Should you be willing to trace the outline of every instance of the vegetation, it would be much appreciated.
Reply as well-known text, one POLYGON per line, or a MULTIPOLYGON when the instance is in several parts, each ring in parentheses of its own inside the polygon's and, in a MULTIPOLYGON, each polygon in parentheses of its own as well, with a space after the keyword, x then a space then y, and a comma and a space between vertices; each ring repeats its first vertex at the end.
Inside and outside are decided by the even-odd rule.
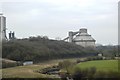
POLYGON ((69 67, 73 66, 73 64, 76 64, 68 60, 64 60, 64 61, 58 63, 59 68, 61 69, 65 69, 67 72, 68 74, 69 72, 69 67))
POLYGON ((37 77, 41 78, 46 76, 39 73, 34 72, 35 69, 41 68, 41 66, 39 65, 30 65, 28 66, 22 66, 10 68, 3 69, 2 71, 3 73, 2 72, 3 78, 39 78, 37 77))
POLYGON ((87 80, 92 80, 90 79, 95 80, 99 78, 102 79, 103 77, 103 80, 109 78, 107 79, 112 78, 117 78, 115 80, 118 78, 120 78, 120 72, 110 71, 105 72, 107 71, 96 71, 96 68, 94 67, 89 67, 91 68, 86 68, 82 69, 78 68, 75 68, 74 73, 73 72, 72 77, 76 79, 77 77, 77 79, 81 79, 88 78, 87 80))
POLYGON ((85 78, 93 78, 95 73, 96 73, 96 68, 94 67, 90 67, 92 68, 87 68, 83 69, 77 68, 74 69, 74 73, 72 73, 74 79, 75 78, 80 78, 78 79, 85 78))
POLYGON ((76 65, 76 67, 78 67, 82 69, 93 67, 96 67, 97 71, 116 71, 117 73, 118 69, 118 60, 94 60, 96 61, 91 61, 83 62, 79 64, 76 65))
MULTIPOLYGON (((10 68, 3 69, 3 78, 47 78, 45 77, 50 78, 56 78, 55 76, 51 75, 42 74, 41 71, 44 73, 44 71, 51 71, 51 70, 53 71, 60 68, 61 66, 62 70, 66 70, 62 72, 68 73, 69 72, 69 74, 65 74, 60 77, 65 78, 67 77, 65 76, 69 76, 73 78, 79 78, 77 79, 84 78, 95 78, 91 80, 94 80, 96 78, 118 78, 120 75, 120 73, 118 71, 118 61, 116 60, 97 60, 91 61, 81 62, 78 64, 75 62, 79 59, 70 59, 66 60, 68 59, 62 60, 63 59, 59 60, 53 60, 48 62, 48 61, 38 64, 26 66, 21 66, 10 68), (57 67, 58 62, 59 64, 57 67), (65 65, 68 64, 69 66, 65 65), (68 72, 67 71, 68 69, 68 72)), ((62 74, 61 70, 60 73, 62 74)))
POLYGON ((2 77, 5 78, 49 78, 54 76, 51 76, 43 74, 36 72, 37 71, 45 68, 50 67, 57 64, 59 60, 58 61, 54 60, 50 60, 52 61, 49 61, 37 64, 25 66, 19 66, 15 67, 7 68, 2 69, 2 77))
POLYGON ((2 60, 2 68, 12 67, 17 66, 17 63, 14 61, 6 60, 2 60))
MULTIPOLYGON (((48 63, 44 65, 42 64, 26 66, 22 66, 16 67, 13 66, 21 65, 22 62, 29 60, 31 61, 31 60, 35 63, 44 62, 42 61, 47 62, 45 61, 56 59, 54 60, 60 59, 69 58, 73 58, 88 57, 83 60, 77 59, 75 63, 71 63, 73 62, 67 60, 60 62, 59 61, 58 68, 63 69, 67 71, 65 72, 72 74, 72 77, 83 78, 85 77, 90 78, 100 78, 102 75, 104 78, 109 77, 116 77, 120 76, 118 70, 118 61, 116 60, 103 60, 102 61, 103 57, 89 57, 90 56, 96 56, 98 52, 99 53, 102 53, 104 57, 105 56, 110 57, 119 56, 117 48, 119 47, 115 46, 99 46, 94 50, 90 48, 84 48, 80 46, 75 44, 62 41, 52 40, 51 40, 46 37, 42 37, 38 36, 39 37, 32 37, 24 39, 19 39, 13 40, 3 43, 2 51, 3 51, 2 57, 8 59, 13 60, 15 61, 11 62, 2 61, 3 65, 3 68, 6 68, 8 69, 3 69, 3 78, 35 78, 50 77, 50 76, 36 72, 36 71, 40 70, 39 71, 43 70, 42 72, 46 71, 51 71, 51 65, 48 64, 56 64, 56 62, 48 63), (8 68, 6 67, 12 67, 14 68, 8 68), (46 68, 46 67, 50 67, 50 68, 46 68), (72 66, 76 65, 75 66, 75 67, 72 66), (81 63, 79 64, 76 63, 81 63), (21 63, 18 63, 19 62, 21 63), (112 76, 113 75, 115 76, 112 76)), ((57 68, 52 68, 53 71, 57 69, 57 68)), ((66 76, 69 75, 68 73, 66 76)))
POLYGON ((96 80, 98 78, 120 78, 120 72, 118 70, 118 61, 116 60, 96 60, 92 61, 82 62, 78 64, 73 67, 70 67, 69 65, 69 71, 70 73, 68 75, 64 74, 64 77, 71 77, 75 79, 76 80, 77 79, 81 79, 88 78, 88 80, 91 79, 89 80, 93 79, 91 80, 96 80))
POLYGON ((56 67, 58 64, 58 63, 64 61, 62 60, 66 60, 75 61, 76 59, 77 58, 74 58, 70 59, 64 59, 52 60, 46 61, 36 64, 25 66, 20 66, 8 68, 0 69, 0 72, 2 69, 2 77, 5 78, 52 78, 50 77, 54 78, 55 76, 43 74, 40 72, 42 72, 46 69, 48 69, 54 66, 56 67))
POLYGON ((41 62, 39 61, 44 61, 54 59, 61 59, 65 58, 80 57, 94 55, 96 54, 96 51, 90 48, 85 48, 81 47, 81 46, 66 42, 63 41, 51 40, 46 37, 42 37, 38 36, 39 37, 32 37, 24 39, 13 40, 6 43, 3 43, 3 48, 2 46, 3 52, 3 58, 5 58, 17 61, 22 61, 31 60, 35 62, 33 63, 41 62))
POLYGON ((2 68, 8 68, 12 67, 24 65, 20 62, 17 62, 12 60, 6 59, 2 59, 1 63, 2 61, 2 68))
POLYGON ((97 52, 104 54, 102 55, 106 57, 111 57, 120 56, 119 51, 120 53, 120 45, 113 45, 115 46, 111 45, 108 45, 104 46, 97 46, 96 48, 97 52))

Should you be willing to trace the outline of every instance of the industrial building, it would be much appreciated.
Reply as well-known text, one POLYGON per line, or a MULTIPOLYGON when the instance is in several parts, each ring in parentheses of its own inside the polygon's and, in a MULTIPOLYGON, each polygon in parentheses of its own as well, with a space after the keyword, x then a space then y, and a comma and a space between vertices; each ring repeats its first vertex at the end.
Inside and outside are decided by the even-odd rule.
MULTIPOLYGON (((8 41, 8 39, 6 35, 6 17, 4 16, 2 15, 4 14, 0 14, 0 41, 8 41)), ((10 31, 9 36, 9 40, 14 40, 15 38, 15 33, 10 31)))
MULTIPOLYGON (((70 35, 68 37, 63 40, 67 40, 71 43, 74 43, 78 45, 80 45, 84 47, 95 47, 95 42, 96 40, 91 37, 92 36, 87 33, 87 29, 85 28, 81 28, 79 31, 75 32, 70 31, 68 35, 70 35)), ((1 41, 7 41, 8 40, 6 34, 6 17, 2 15, 4 14, 0 14, 0 37, 1 41)), ((10 30, 9 36, 9 40, 13 40, 17 38, 15 38, 15 33, 11 31, 10 30)))
POLYGON ((15 38, 15 33, 11 31, 10 30, 9 36, 9 40, 14 40, 15 38))
POLYGON ((0 14, 0 39, 4 41, 8 40, 7 39, 6 32, 6 17, 2 15, 4 14, 0 14))
MULTIPOLYGON (((120 33, 120 0, 118 3, 118 33, 119 35, 120 33)), ((118 45, 120 45, 120 36, 118 35, 118 45)))
POLYGON ((93 47, 94 49, 96 40, 91 37, 92 36, 87 33, 87 29, 85 28, 81 28, 79 31, 75 32, 70 31, 69 34, 69 36, 63 40, 68 40, 68 42, 74 43, 78 45, 80 45, 84 47, 93 47))

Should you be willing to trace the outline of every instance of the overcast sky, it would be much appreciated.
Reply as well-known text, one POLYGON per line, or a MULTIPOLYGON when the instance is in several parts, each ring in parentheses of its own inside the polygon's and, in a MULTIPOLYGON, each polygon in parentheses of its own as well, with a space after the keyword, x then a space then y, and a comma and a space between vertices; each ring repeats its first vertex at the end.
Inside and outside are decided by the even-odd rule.
POLYGON ((0 2, 0 12, 1 12, 6 16, 7 20, 7 32, 11 31, 15 31, 16 37, 19 38, 23 38, 31 36, 38 36, 36 35, 48 36, 49 38, 56 39, 54 38, 59 37, 62 39, 68 36, 68 32, 71 31, 77 31, 81 28, 86 28, 88 29, 88 33, 95 39, 96 39, 96 43, 105 44, 118 44, 118 1, 120 0, 27 0, 18 0, 20 1, 15 0, 8 2, 10 0, 4 0, 0 2))

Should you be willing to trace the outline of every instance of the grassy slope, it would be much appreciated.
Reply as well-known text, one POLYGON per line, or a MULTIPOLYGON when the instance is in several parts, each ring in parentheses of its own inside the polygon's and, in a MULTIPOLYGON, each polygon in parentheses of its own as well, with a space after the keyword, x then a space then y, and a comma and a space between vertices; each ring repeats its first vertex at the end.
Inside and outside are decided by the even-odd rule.
MULTIPOLYGON (((44 68, 48 66, 51 66, 56 64, 60 61, 64 61, 62 60, 53 60, 51 61, 42 63, 33 65, 26 66, 22 66, 10 68, 3 69, 3 78, 36 78, 40 77, 38 78, 47 77, 52 77, 50 76, 47 75, 47 76, 33 71, 38 70, 44 68)), ((97 69, 97 70, 101 70, 108 71, 109 70, 118 71, 118 61, 116 60, 100 60, 98 61, 91 61, 85 62, 78 64, 77 63, 77 67, 83 68, 87 68, 95 66, 97 69)), ((68 59, 72 61, 73 61, 77 60, 75 58, 73 59, 68 59)))
MULTIPOLYGON (((3 76, 2 74, 3 78, 39 78, 48 77, 52 77, 48 75, 44 75, 36 72, 34 71, 37 70, 50 66, 58 64, 58 62, 65 60, 67 59, 57 59, 59 60, 54 60, 48 61, 41 63, 33 65, 25 66, 21 66, 9 68, 3 69, 2 70, 3 74, 2 72, 3 76)), ((74 59, 68 59, 66 60, 76 61, 77 58, 72 58, 74 59)))
POLYGON ((97 71, 110 71, 108 70, 114 71, 118 71, 118 61, 116 60, 100 60, 96 61, 90 61, 81 63, 76 66, 79 67, 83 69, 85 68, 96 67, 97 71))
POLYGON ((3 74, 3 78, 29 78, 42 77, 46 77, 43 75, 35 72, 33 71, 41 68, 41 66, 39 65, 32 65, 28 66, 22 66, 10 68, 4 69, 2 70, 3 74))

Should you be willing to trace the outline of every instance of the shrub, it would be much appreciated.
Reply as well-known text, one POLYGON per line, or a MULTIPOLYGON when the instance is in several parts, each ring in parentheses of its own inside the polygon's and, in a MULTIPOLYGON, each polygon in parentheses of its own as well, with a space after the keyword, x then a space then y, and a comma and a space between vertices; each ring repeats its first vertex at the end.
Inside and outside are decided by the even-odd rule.
POLYGON ((88 78, 93 78, 95 73, 96 73, 96 68, 95 67, 91 67, 88 72, 88 76, 87 74, 88 78))
POLYGON ((74 63, 69 61, 70 60, 66 60, 62 62, 59 62, 58 64, 59 68, 66 68, 72 65, 74 63))
POLYGON ((120 78, 120 72, 115 72, 111 71, 107 72, 103 71, 100 71, 96 73, 94 77, 95 78, 120 78))
POLYGON ((103 60, 103 58, 99 56, 95 56, 97 57, 89 57, 88 56, 87 61, 98 60, 103 60))
POLYGON ((80 63, 81 61, 82 60, 78 59, 77 58, 76 63, 80 63))
POLYGON ((6 62, 2 62, 2 68, 6 68, 13 67, 17 66, 17 63, 6 62))
POLYGON ((73 78, 93 78, 95 73, 96 73, 96 68, 94 67, 92 67, 88 69, 89 68, 83 69, 81 69, 77 67, 74 69, 74 73, 72 74, 73 76, 73 78))

